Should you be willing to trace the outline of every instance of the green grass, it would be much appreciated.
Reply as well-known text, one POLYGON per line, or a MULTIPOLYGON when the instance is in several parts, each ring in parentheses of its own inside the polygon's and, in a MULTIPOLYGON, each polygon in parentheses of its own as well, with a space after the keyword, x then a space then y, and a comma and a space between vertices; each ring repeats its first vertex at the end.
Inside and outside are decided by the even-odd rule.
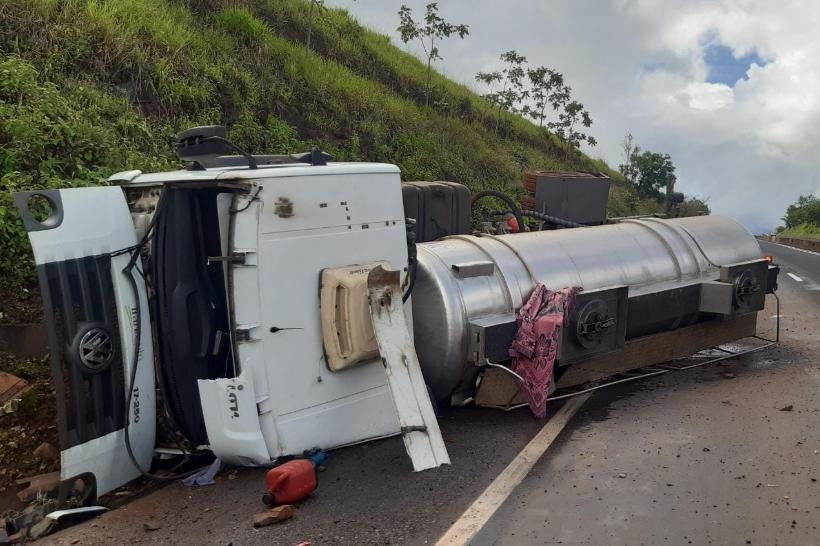
POLYGON ((809 239, 820 240, 820 225, 807 223, 805 223, 795 227, 784 229, 778 233, 778 236, 809 239))
POLYGON ((657 204, 641 201, 606 164, 570 149, 552 135, 519 117, 504 114, 496 131, 497 112, 472 90, 435 73, 430 107, 424 105, 425 65, 378 34, 365 29, 341 9, 321 9, 315 19, 311 52, 304 47, 308 13, 306 0, 232 0, 229 5, 217 0, 0 0, 0 185, 0 277, 5 288, 32 282, 31 260, 23 229, 11 204, 11 191, 99 184, 112 172, 125 169, 158 170, 179 165, 172 151, 173 134, 192 125, 220 123, 229 126, 229 139, 258 154, 303 151, 317 144, 340 160, 384 161, 397 164, 407 180, 452 180, 477 188, 502 189, 520 194, 520 180, 525 169, 582 169, 608 172, 615 179, 610 206, 613 216, 657 211, 657 204))

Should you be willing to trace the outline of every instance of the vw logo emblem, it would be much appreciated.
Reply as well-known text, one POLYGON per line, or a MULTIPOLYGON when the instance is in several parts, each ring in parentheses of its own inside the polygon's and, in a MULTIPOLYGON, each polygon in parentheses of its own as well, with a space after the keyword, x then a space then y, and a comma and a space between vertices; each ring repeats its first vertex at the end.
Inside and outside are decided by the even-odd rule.
POLYGON ((99 327, 95 327, 90 329, 82 335, 78 348, 80 362, 90 370, 95 371, 100 371, 110 364, 114 355, 114 349, 113 342, 109 333, 105 330, 99 327))

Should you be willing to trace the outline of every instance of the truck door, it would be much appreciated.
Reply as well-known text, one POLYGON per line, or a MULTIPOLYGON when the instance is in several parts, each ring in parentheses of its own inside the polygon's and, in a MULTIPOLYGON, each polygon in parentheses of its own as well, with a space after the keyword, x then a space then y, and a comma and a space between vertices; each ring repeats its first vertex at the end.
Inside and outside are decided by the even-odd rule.
POLYGON ((90 472, 95 477, 97 494, 103 494, 126 483, 141 473, 134 461, 145 471, 150 467, 155 440, 155 382, 150 321, 142 265, 138 258, 132 271, 134 282, 123 272, 137 243, 134 227, 123 191, 117 187, 90 187, 15 193, 14 200, 21 214, 32 246, 44 304, 44 317, 48 332, 50 360, 56 393, 61 459, 61 478, 65 480, 90 472), (132 454, 126 448, 126 426, 132 454), (136 328, 140 331, 138 348, 136 344, 136 328))

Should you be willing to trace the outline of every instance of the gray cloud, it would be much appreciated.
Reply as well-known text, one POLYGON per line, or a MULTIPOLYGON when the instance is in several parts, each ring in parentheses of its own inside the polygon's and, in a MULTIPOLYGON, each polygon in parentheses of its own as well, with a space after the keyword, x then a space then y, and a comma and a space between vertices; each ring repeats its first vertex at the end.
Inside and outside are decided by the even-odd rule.
MULTIPOLYGON (((714 212, 735 217, 755 232, 774 228, 788 205, 801 194, 820 192, 820 74, 820 34, 820 11, 813 0, 774 2, 763 0, 563 0, 539 1, 441 0, 440 13, 449 20, 470 25, 471 35, 462 41, 455 38, 440 45, 445 60, 436 68, 456 80, 474 87, 474 73, 494 67, 500 53, 513 48, 526 55, 531 65, 548 65, 563 72, 578 98, 586 104, 594 119, 593 132, 600 146, 585 150, 615 166, 621 161, 621 138, 629 130, 642 147, 671 154, 678 169, 679 189, 689 194, 708 198, 714 212), (708 68, 703 59, 704 39, 717 39, 740 56, 755 51, 769 62, 763 66, 751 65, 747 79, 733 86, 706 83, 708 68)), ((372 0, 331 0, 328 4, 346 8, 365 25, 390 36, 402 47, 395 30, 400 3, 372 0)), ((427 0, 404 0, 418 13, 422 13, 427 0)))

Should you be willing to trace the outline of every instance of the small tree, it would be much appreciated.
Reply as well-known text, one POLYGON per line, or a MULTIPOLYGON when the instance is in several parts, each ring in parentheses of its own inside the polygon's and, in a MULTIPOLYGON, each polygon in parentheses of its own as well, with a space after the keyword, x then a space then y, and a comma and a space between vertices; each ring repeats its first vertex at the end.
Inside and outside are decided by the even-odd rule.
POLYGON ((498 114, 496 122, 496 130, 500 126, 502 110, 515 114, 529 112, 528 107, 522 104, 530 92, 524 88, 524 81, 527 73, 524 67, 526 63, 526 57, 518 54, 514 49, 501 54, 500 58, 505 65, 502 70, 491 72, 480 72, 476 74, 476 80, 489 86, 491 90, 483 96, 497 108, 498 114), (494 86, 500 82, 501 87, 496 91, 494 86))
POLYGON ((478 72, 475 77, 476 81, 480 82, 487 86, 488 92, 483 95, 481 95, 494 106, 499 106, 500 94, 496 91, 495 86, 504 79, 504 75, 499 71, 494 71, 492 72, 478 72))
POLYGON ((533 101, 533 106, 528 108, 529 116, 539 122, 539 127, 543 127, 544 122, 547 118, 546 108, 555 100, 554 94, 563 87, 563 75, 555 70, 542 66, 537 68, 528 70, 527 74, 531 87, 529 94, 533 101))
POLYGON ((427 62, 427 69, 425 85, 425 105, 429 105, 429 99, 431 88, 432 64, 434 60, 443 60, 436 45, 437 42, 456 34, 462 39, 469 34, 469 26, 462 24, 450 24, 438 15, 438 8, 437 3, 431 3, 426 5, 426 12, 424 20, 418 22, 413 19, 411 9, 403 4, 398 12, 400 23, 397 29, 400 33, 403 42, 407 43, 414 39, 418 39, 424 51, 427 62))
POLYGON ((581 130, 580 127, 589 128, 592 124, 591 116, 582 103, 571 98, 571 87, 563 84, 550 94, 550 101, 554 109, 558 114, 558 121, 548 122, 548 128, 554 132, 557 136, 573 147, 578 148, 584 142, 591 146, 595 146, 597 142, 595 138, 581 130))
POLYGON ((633 135, 631 133, 627 133, 624 137, 622 144, 622 148, 624 156, 624 162, 618 166, 619 170, 628 183, 636 184, 639 173, 634 157, 640 153, 639 145, 635 144, 633 135))

